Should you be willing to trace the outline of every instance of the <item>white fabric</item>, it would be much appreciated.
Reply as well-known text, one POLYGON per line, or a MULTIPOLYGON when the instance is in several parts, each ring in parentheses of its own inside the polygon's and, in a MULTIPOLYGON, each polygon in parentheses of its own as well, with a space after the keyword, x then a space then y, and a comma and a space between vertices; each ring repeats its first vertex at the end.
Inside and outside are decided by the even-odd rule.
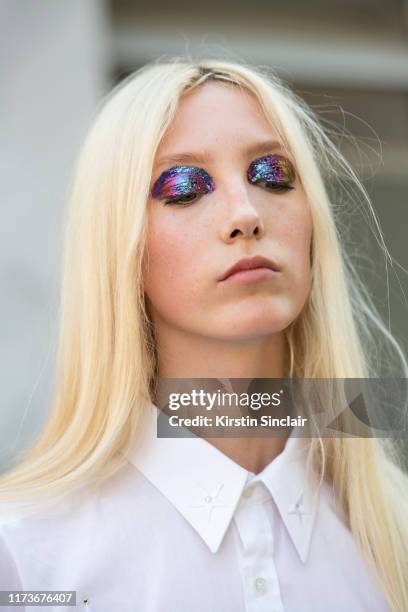
MULTIPOLYGON (((77 607, 37 607, 33 610, 82 610, 94 612, 389 612, 386 601, 370 574, 344 522, 330 486, 325 483, 319 487, 316 477, 306 475, 304 460, 308 441, 291 435, 281 453, 258 475, 251 474, 204 440, 196 437, 178 438, 156 438, 157 407, 151 405, 143 426, 141 441, 128 457, 127 465, 97 490, 69 503, 55 515, 28 517, 3 524, 0 529, 0 590, 76 590, 77 607)), ((10 607, 3 610, 25 609, 10 607)))

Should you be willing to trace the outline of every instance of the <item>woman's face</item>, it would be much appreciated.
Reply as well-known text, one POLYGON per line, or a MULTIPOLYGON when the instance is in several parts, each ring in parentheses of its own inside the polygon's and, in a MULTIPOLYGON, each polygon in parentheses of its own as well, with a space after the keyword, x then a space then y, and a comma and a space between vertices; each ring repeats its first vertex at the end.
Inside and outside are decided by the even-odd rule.
POLYGON ((220 339, 253 339, 284 330, 301 312, 310 291, 310 250, 312 231, 311 214, 292 158, 283 148, 277 133, 267 122, 255 97, 246 91, 225 83, 207 82, 182 98, 172 125, 159 146, 153 172, 148 209, 147 249, 144 256, 144 287, 155 326, 173 327, 182 332, 220 339), (274 272, 270 269, 239 273, 220 281, 229 268, 241 260, 258 256, 274 261, 279 270, 274 272))

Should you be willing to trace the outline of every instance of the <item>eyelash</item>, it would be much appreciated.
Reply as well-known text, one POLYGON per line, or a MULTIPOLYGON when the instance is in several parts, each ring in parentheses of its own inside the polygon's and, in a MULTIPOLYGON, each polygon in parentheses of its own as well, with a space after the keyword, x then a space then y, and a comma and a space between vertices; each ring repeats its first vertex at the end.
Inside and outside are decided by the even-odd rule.
POLYGON ((260 180, 255 183, 255 184, 259 184, 263 182, 265 183, 264 187, 268 189, 270 188, 275 191, 288 191, 294 189, 294 187, 293 186, 281 183, 275 183, 271 181, 264 181, 260 180))
MULTIPOLYGON (((179 197, 165 199, 164 205, 178 204, 178 205, 186 207, 199 199, 199 197, 207 193, 200 193, 192 192, 179 197), (196 197, 192 200, 184 203, 181 199, 195 195, 196 197)), ((269 181, 268 182, 260 180, 253 184, 259 185, 259 184, 265 183, 264 188, 270 190, 277 192, 285 192, 296 188, 292 186, 281 183, 276 183, 269 181)))
POLYGON ((191 192, 188 194, 184 194, 183 196, 166 199, 164 203, 165 205, 170 204, 178 204, 182 206, 187 206, 191 204, 197 200, 200 196, 201 195, 205 195, 210 192, 208 192, 200 194, 195 192, 191 192), (182 199, 188 197, 193 196, 191 195, 197 196, 192 200, 188 202, 183 202, 182 199))

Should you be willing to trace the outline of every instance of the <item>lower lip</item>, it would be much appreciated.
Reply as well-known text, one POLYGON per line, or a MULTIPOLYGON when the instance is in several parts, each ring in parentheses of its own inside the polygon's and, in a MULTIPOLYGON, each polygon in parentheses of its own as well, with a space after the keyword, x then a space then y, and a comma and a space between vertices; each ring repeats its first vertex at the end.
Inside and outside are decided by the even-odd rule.
POLYGON ((279 274, 279 272, 271 269, 263 267, 253 269, 245 270, 241 270, 227 277, 223 282, 232 282, 238 284, 250 284, 258 282, 272 278, 279 274))

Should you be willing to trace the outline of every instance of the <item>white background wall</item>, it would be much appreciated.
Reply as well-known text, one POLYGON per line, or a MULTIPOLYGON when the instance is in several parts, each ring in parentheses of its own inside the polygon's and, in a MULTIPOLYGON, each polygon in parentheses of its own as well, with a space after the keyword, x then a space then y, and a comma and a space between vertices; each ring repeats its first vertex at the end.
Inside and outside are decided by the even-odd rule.
POLYGON ((54 347, 56 333, 62 216, 65 194, 73 161, 96 103, 108 84, 109 58, 104 6, 101 0, 72 0, 68 2, 4 0, 0 5, 0 118, 1 124, 0 173, 1 232, 0 245, 0 362, 1 368, 0 467, 5 466, 10 457, 35 434, 47 412, 54 368, 54 347))

